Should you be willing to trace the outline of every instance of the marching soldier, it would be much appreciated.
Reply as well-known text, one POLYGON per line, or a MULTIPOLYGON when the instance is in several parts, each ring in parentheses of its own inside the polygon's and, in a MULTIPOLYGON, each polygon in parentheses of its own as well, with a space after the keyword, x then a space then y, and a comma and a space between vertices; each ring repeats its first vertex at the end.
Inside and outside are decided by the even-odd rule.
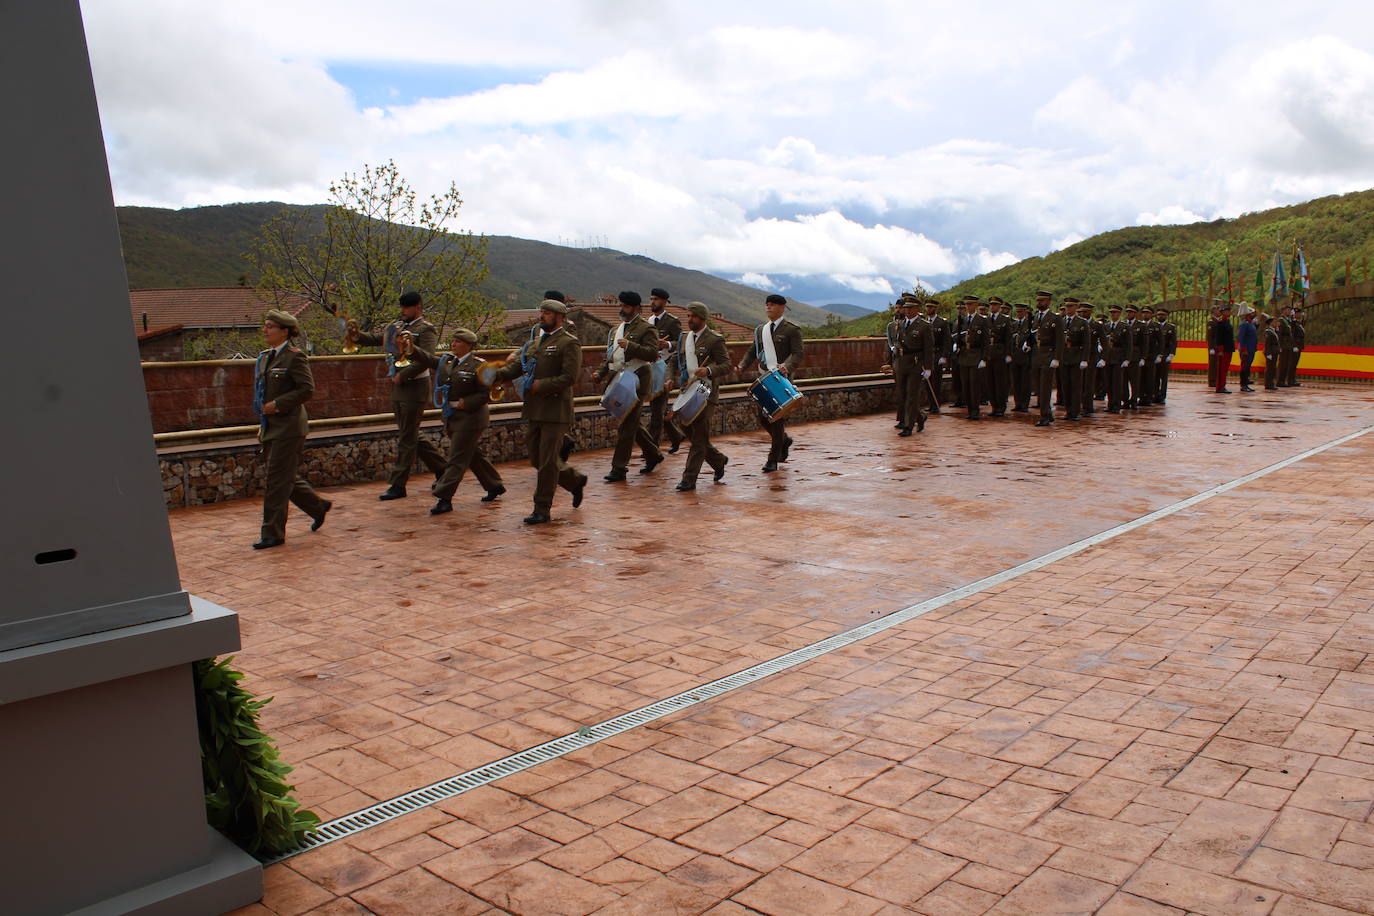
POLYGON ((977 296, 967 296, 965 304, 966 311, 957 342, 957 359, 961 389, 961 400, 967 409, 966 419, 981 420, 982 388, 983 370, 987 367, 986 352, 989 341, 989 329, 987 316, 971 309, 981 304, 977 296))
MULTIPOLYGON (((537 472, 533 512, 522 521, 529 525, 548 523, 555 489, 560 486, 572 493, 572 508, 578 508, 583 500, 587 477, 566 463, 559 455, 563 440, 573 420, 573 386, 581 369, 581 343, 565 326, 567 306, 558 300, 543 300, 540 307, 540 337, 530 343, 528 354, 535 361, 531 381, 523 402, 522 415, 528 424, 526 441, 530 462, 537 472)), ((523 374, 520 360, 508 357, 505 366, 496 377, 510 382, 523 374)))
POLYGON ((1106 354, 1108 386, 1108 413, 1119 414, 1128 398, 1128 383, 1129 367, 1133 363, 1134 335, 1128 323, 1121 319, 1122 309, 1121 305, 1112 305, 1109 309, 1110 317, 1106 327, 1106 354))
POLYGON ((1155 311, 1155 320, 1160 326, 1161 354, 1162 358, 1158 365, 1155 402, 1162 405, 1166 402, 1171 365, 1177 351, 1178 335, 1177 326, 1168 320, 1168 311, 1158 307, 1155 311))
POLYGON ((1017 303, 1013 306, 1014 316, 1012 321, 1010 381, 1013 403, 1013 412, 1028 413, 1032 386, 1030 353, 1033 346, 1033 327, 1029 314, 1029 306, 1025 303, 1017 303))
POLYGON ((912 436, 913 424, 917 431, 923 431, 927 417, 922 407, 925 400, 935 356, 934 334, 929 322, 920 315, 915 301, 910 301, 908 309, 909 317, 904 320, 898 336, 898 364, 905 388, 905 392, 901 399, 904 412, 900 422, 902 438, 912 436))
POLYGON ((967 303, 970 297, 964 296, 956 305, 956 314, 950 326, 951 338, 950 374, 954 400, 952 406, 956 408, 968 406, 964 398, 965 392, 962 363, 959 355, 970 316, 970 310, 967 303))
POLYGON ((1281 364, 1282 343, 1280 333, 1278 329, 1278 319, 1274 316, 1264 316, 1263 322, 1265 327, 1263 342, 1263 347, 1265 358, 1264 381, 1264 387, 1266 391, 1277 390, 1278 371, 1281 364))
POLYGON ((1038 313, 1034 328, 1034 348, 1032 352, 1032 370, 1035 375, 1040 416, 1035 425, 1039 427, 1048 427, 1054 422, 1053 392, 1057 371, 1065 357, 1065 332, 1063 318, 1049 310, 1051 294, 1042 290, 1035 293, 1038 313))
MULTIPOLYGON (((636 291, 622 291, 619 295, 621 324, 610 331, 604 364, 594 372, 594 380, 598 382, 612 378, 624 369, 636 374, 641 401, 650 391, 652 383, 650 364, 657 360, 660 348, 658 333, 642 316, 642 299, 636 291)), ((621 418, 613 454, 611 471, 602 478, 608 482, 626 481, 629 462, 634 446, 639 445, 644 461, 640 474, 651 473, 665 458, 641 422, 641 408, 636 404, 621 418)))
POLYGON ((1231 322, 1230 305, 1222 305, 1220 309, 1214 338, 1216 345, 1217 366, 1216 373, 1217 384, 1216 393, 1232 393, 1226 386, 1230 364, 1235 348, 1235 334, 1231 322))
POLYGON ((993 296, 988 301, 988 322, 989 342, 986 353, 988 390, 990 401, 990 417, 1004 417, 1010 388, 1012 356, 1015 346, 1013 339, 1013 321, 1003 310, 1007 304, 1000 296, 993 296))
POLYGON ((684 389, 694 381, 699 380, 710 388, 706 404, 692 421, 683 428, 690 444, 682 478, 675 488, 679 492, 695 491, 697 478, 703 462, 713 469, 715 482, 722 480, 729 459, 711 444, 709 437, 712 419, 717 404, 720 384, 730 371, 731 366, 724 336, 706 326, 709 316, 708 307, 699 301, 688 304, 688 330, 681 333, 675 348, 675 374, 684 389))
POLYGON ((431 397, 430 370, 437 344, 437 330, 422 316, 423 302, 419 293, 410 290, 399 297, 401 317, 387 325, 380 334, 359 331, 354 338, 359 345, 383 346, 388 355, 389 379, 392 386, 392 404, 398 431, 397 456, 388 480, 388 487, 378 498, 383 501, 405 498, 406 484, 417 455, 429 471, 438 479, 446 467, 445 457, 428 437, 420 437, 420 425, 423 412, 431 397), (409 357, 409 365, 395 366, 396 361, 409 357))
POLYGON ((1217 387, 1216 376, 1216 345, 1215 334, 1217 322, 1218 308, 1214 305, 1210 309, 1205 332, 1205 336, 1208 352, 1208 387, 1213 389, 1217 387))
POLYGON ((486 493, 480 501, 491 502, 507 491, 499 473, 482 451, 479 441, 489 425, 490 388, 479 380, 477 371, 484 361, 473 352, 479 338, 470 329, 460 328, 454 334, 449 353, 436 361, 434 401, 441 409, 451 444, 445 470, 432 489, 437 504, 429 510, 432 516, 452 512, 452 497, 469 467, 486 493))
POLYGON ((288 502, 294 504, 312 518, 311 530, 316 532, 323 524, 333 503, 322 498, 297 472, 308 429, 308 419, 304 406, 315 390, 307 356, 290 342, 300 331, 296 317, 274 308, 264 315, 263 333, 267 348, 259 354, 255 368, 254 409, 260 418, 259 436, 265 473, 264 508, 260 539, 251 546, 256 550, 284 545, 288 502))
POLYGON ((952 361, 952 336, 950 322, 939 313, 940 303, 939 299, 927 299, 925 303, 927 320, 931 326, 934 342, 935 361, 931 368, 929 414, 939 414, 943 395, 944 370, 952 361))
POLYGON ((1065 349, 1062 363, 1065 386, 1062 396, 1066 407, 1068 421, 1080 421, 1084 395, 1084 376, 1092 344, 1092 332, 1089 321, 1084 317, 1077 298, 1066 298, 1065 302, 1070 303, 1065 324, 1065 349))
MULTIPOLYGON (((665 309, 670 300, 668 292, 661 288, 653 288, 650 293, 650 314, 647 319, 659 336, 661 349, 666 349, 669 368, 673 365, 673 350, 681 336, 681 322, 665 309)), ((650 402, 649 437, 657 444, 661 443, 665 425, 665 410, 669 403, 669 384, 664 387, 650 402)), ((673 421, 667 421, 666 426, 670 444, 668 454, 675 454, 680 447, 683 437, 682 431, 673 421)))
POLYGON ((899 364, 898 336, 908 314, 908 302, 904 293, 893 306, 894 317, 886 326, 885 333, 888 346, 887 362, 880 368, 883 372, 893 374, 895 399, 896 419, 895 428, 901 429, 904 423, 906 388, 899 364))
MULTIPOLYGON (((762 372, 779 371, 790 378, 803 361, 803 341, 800 328, 783 317, 787 302, 784 296, 772 293, 766 297, 765 308, 769 320, 756 329, 752 343, 740 365, 735 367, 735 371, 748 370, 757 363, 762 372)), ((788 460, 792 439, 786 432, 784 418, 770 421, 760 407, 759 414, 760 423, 770 434, 770 448, 763 472, 770 473, 777 470, 777 465, 788 460)))
POLYGON ((1137 316, 1138 339, 1143 341, 1143 346, 1138 352, 1140 359, 1140 391, 1136 398, 1138 407, 1150 406, 1154 403, 1156 367, 1159 359, 1160 343, 1157 326, 1153 322, 1153 312, 1149 306, 1141 306, 1137 316))

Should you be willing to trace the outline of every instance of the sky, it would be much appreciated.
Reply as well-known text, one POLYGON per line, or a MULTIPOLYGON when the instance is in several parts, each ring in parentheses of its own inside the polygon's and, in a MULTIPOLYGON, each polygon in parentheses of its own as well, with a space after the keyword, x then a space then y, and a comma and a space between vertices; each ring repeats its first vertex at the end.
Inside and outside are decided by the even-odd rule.
POLYGON ((176 208, 249 201, 324 202, 332 179, 389 160, 424 195, 457 186, 465 202, 457 228, 566 244, 602 245, 739 280, 819 305, 840 301, 878 308, 918 281, 930 290, 1123 226, 1211 220, 1374 186, 1374 2, 1339 0, 1320 5, 1226 0, 1021 3, 848 0, 844 3, 605 0, 469 2, 261 0, 86 0, 82 6, 117 204, 176 208))

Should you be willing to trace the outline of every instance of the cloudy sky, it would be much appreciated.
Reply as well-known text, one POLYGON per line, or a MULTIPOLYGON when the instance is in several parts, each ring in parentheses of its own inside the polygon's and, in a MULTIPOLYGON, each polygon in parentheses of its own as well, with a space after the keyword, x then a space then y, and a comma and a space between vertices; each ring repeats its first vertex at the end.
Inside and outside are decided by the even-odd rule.
POLYGON ((466 199, 461 226, 479 232, 611 247, 789 292, 805 301, 881 304, 918 279, 933 289, 1114 227, 1218 218, 1374 185, 1374 2, 1341 0, 1319 5, 1267 2, 978 2, 753 2, 620 0, 465 2, 256 0, 85 0, 83 6, 117 203, 172 207, 263 200, 321 202, 331 178, 391 158, 421 191, 438 192, 455 182, 466 199))

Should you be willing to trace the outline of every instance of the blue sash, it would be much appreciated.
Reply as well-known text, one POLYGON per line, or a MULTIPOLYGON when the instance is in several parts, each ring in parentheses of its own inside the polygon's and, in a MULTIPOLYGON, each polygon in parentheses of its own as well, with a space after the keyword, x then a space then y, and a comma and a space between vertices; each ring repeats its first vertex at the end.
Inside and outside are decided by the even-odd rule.
POLYGON ((443 377, 445 368, 452 358, 452 354, 443 354, 438 361, 434 376, 435 381, 433 395, 434 406, 441 409, 443 417, 447 419, 453 415, 454 411, 449 400, 450 384, 439 384, 439 379, 443 377))
POLYGON ((266 416, 263 411, 265 398, 266 378, 266 370, 269 354, 274 354, 274 350, 269 349, 260 352, 255 365, 255 374, 253 408, 254 413, 259 417, 261 427, 265 430, 267 423, 266 416))

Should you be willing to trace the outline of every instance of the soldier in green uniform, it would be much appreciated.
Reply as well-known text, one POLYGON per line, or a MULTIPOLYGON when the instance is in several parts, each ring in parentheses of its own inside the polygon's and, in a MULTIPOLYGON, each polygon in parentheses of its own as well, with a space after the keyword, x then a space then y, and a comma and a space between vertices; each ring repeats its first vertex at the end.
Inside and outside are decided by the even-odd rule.
MULTIPOLYGON (((673 364, 673 350, 681 334, 681 322, 665 309, 670 301, 668 290, 661 288, 652 288, 649 299, 650 313, 646 320, 652 325, 659 337, 661 351, 667 351, 665 356, 670 372, 673 364)), ((650 402, 650 414, 648 426, 648 435, 656 444, 660 444, 666 428, 670 444, 669 454, 677 453, 683 438, 683 431, 670 420, 665 423, 665 412, 670 402, 669 385, 665 384, 662 390, 650 402)))
POLYGON ((1029 314, 1029 306, 1025 303, 1017 303, 1013 306, 1014 316, 1012 322, 1010 380, 1013 403, 1013 412, 1028 413, 1032 386, 1030 351, 1033 345, 1033 328, 1029 314))
POLYGON ((1112 305, 1109 309, 1109 319, 1106 326, 1106 369, 1108 381, 1108 413, 1119 414, 1128 398, 1129 367, 1134 362, 1134 334, 1127 322, 1121 319, 1122 309, 1121 305, 1112 305))
MULTIPOLYGON (((786 299, 777 293, 766 296, 765 309, 769 320, 756 328, 752 343, 740 365, 735 367, 736 372, 747 370, 758 363, 762 372, 778 370, 790 378, 803 361, 803 340, 799 326, 785 319, 786 299), (769 355, 769 340, 778 365, 772 365, 773 357, 769 355)), ((777 470, 778 463, 787 461, 793 441, 786 431, 784 418, 770 421, 760 408, 759 413, 760 423, 770 434, 770 448, 763 472, 770 473, 777 470)))
POLYGON ((1035 422, 1035 426, 1048 426, 1054 422, 1054 391, 1055 379, 1059 372, 1059 364, 1064 360, 1064 320, 1050 310, 1050 301, 1054 298, 1046 290, 1038 289, 1035 293, 1035 317, 1031 319, 1032 348, 1031 353, 1031 374, 1035 381, 1035 394, 1036 406, 1040 412, 1040 419, 1035 422), (1041 333, 1042 328, 1048 328, 1045 333, 1041 333))
POLYGON ((895 428, 900 429, 904 427, 906 386, 899 359, 898 338, 901 329, 908 317, 909 303, 904 293, 893 306, 894 318, 884 327, 888 350, 886 363, 881 368, 881 372, 894 375, 894 394, 896 417, 895 428))
POLYGON ((437 345, 437 330, 422 316, 423 302, 419 293, 411 291, 399 296, 401 317, 387 325, 380 334, 359 332, 355 339, 359 345, 383 346, 387 352, 392 403, 398 431, 397 456, 388 480, 389 486, 378 498, 383 501, 406 497, 406 484, 417 455, 437 480, 442 474, 446 464, 444 457, 434 443, 419 434, 422 415, 431 393, 430 370, 437 345), (410 335, 411 358, 409 366, 397 367, 393 364, 400 355, 402 334, 410 335))
POLYGON ((1157 387, 1157 369, 1162 360, 1162 341, 1159 331, 1159 326, 1153 319, 1153 310, 1147 306, 1142 306, 1138 316, 1138 322, 1142 326, 1144 346, 1141 356, 1143 360, 1141 367, 1141 392, 1138 401, 1139 406, 1150 406, 1154 404, 1157 387))
POLYGON ((1155 402, 1162 405, 1166 402, 1171 365, 1177 352, 1178 335, 1177 326, 1168 320, 1168 312, 1163 308, 1156 308, 1154 314, 1155 320, 1158 324, 1161 344, 1160 360, 1156 375, 1156 387, 1155 402))
POLYGON ((992 296, 987 303, 989 312, 988 321, 989 342, 986 353, 986 379, 988 383, 987 393, 990 404, 990 417, 1004 417, 1010 389, 1010 371, 1013 360, 1013 321, 1004 310, 1006 303, 1000 296, 992 296))
POLYGON ((1264 386, 1267 391, 1277 390, 1278 371, 1281 364, 1282 342, 1278 326, 1279 320, 1274 316, 1266 316, 1262 319, 1265 328, 1263 338, 1263 349, 1265 357, 1264 386))
POLYGON ((1215 333, 1218 320, 1218 308, 1214 305, 1210 308, 1205 331, 1205 340, 1207 345, 1208 357, 1207 384, 1209 388, 1215 389, 1217 385, 1216 381, 1217 371, 1216 346, 1215 333))
POLYGON ((1278 355, 1278 362, 1276 384, 1279 388, 1288 387, 1287 379, 1295 345, 1294 341, 1293 326, 1290 319, 1291 311, 1290 307, 1282 307, 1275 323, 1280 342, 1280 351, 1278 355))
MULTIPOLYGON (((622 291, 619 295, 621 324, 610 331, 604 364, 595 371, 594 378, 598 382, 611 379, 621 371, 632 371, 637 377, 641 402, 649 395, 651 387, 651 363, 657 360, 660 350, 658 333, 642 316, 642 299, 636 291, 622 291)), ((611 471, 603 478, 608 482, 626 481, 630 457, 635 445, 639 445, 644 461, 640 474, 651 473, 663 459, 663 454, 641 422, 641 407, 635 406, 626 413, 618 426, 611 471)))
POLYGON ((697 478, 704 462, 712 468, 716 483, 722 479, 729 459, 710 443, 710 428, 718 401, 719 387, 730 373, 731 365, 724 337, 707 326, 709 311, 705 303, 693 302, 688 305, 688 330, 681 333, 675 344, 674 374, 683 389, 697 380, 710 387, 707 402, 700 412, 684 429, 690 446, 682 478, 675 488, 679 492, 695 491, 697 478))
POLYGON ((479 379, 478 370, 484 361, 472 351, 479 340, 474 332, 465 328, 455 331, 449 354, 439 358, 434 367, 434 402, 443 412, 446 430, 451 441, 446 468, 432 489, 437 504, 429 510, 432 515, 452 512, 452 497, 469 467, 486 493, 482 502, 492 502, 506 491, 501 476, 481 450, 480 440, 489 425, 490 388, 479 379))
POLYGON ((1125 309, 1126 323, 1131 339, 1131 357, 1126 373, 1127 398, 1123 406, 1126 409, 1138 409, 1141 393, 1141 370, 1144 362, 1143 351, 1145 344, 1144 331, 1137 319, 1138 308, 1129 304, 1125 309))
POLYGON ((1081 302, 1077 305, 1077 317, 1087 324, 1088 340, 1086 351, 1085 365, 1082 371, 1081 415, 1090 416, 1094 414, 1099 368, 1106 368, 1101 343, 1104 335, 1100 324, 1093 319, 1093 305, 1081 302))
POLYGON ((1295 305, 1291 310, 1291 322, 1290 326, 1293 342, 1288 369, 1287 383, 1288 387, 1300 387, 1301 383, 1297 381, 1297 370, 1301 355, 1305 348, 1305 330, 1303 309, 1295 305))
POLYGON ((911 435, 913 426, 919 431, 923 431, 927 417, 922 407, 925 400, 935 354, 934 335, 929 322, 919 313, 918 302, 908 299, 907 317, 903 320, 898 336, 898 348, 897 361, 905 392, 901 397, 903 413, 900 419, 900 436, 907 437, 911 435))
POLYGON ((986 368, 986 351, 989 341, 989 330, 987 317, 978 313, 979 297, 969 295, 964 299, 965 314, 961 317, 956 334, 956 356, 961 397, 955 406, 963 405, 967 408, 966 420, 981 420, 982 386, 982 370, 986 368))
POLYGON ((259 437, 265 475, 264 508, 260 539, 252 545, 255 550, 284 545, 288 502, 294 504, 312 518, 311 531, 319 530, 333 504, 323 498, 297 473, 308 429, 308 418, 303 404, 314 394, 313 378, 306 355, 289 341, 299 333, 298 319, 283 311, 272 309, 264 316, 263 333, 267 348, 259 354, 255 367, 254 408, 260 419, 259 437))
MULTIPOLYGON (((573 421, 573 387, 581 368, 581 343, 564 326, 568 306, 556 300, 544 300, 540 306, 539 339, 531 341, 525 357, 533 363, 532 378, 523 402, 522 416, 528 423, 526 444, 530 462, 537 472, 533 512, 522 521, 530 525, 549 522, 552 502, 557 487, 561 486, 572 494, 572 508, 580 507, 588 478, 559 457, 564 438, 573 421)), ((525 373, 521 362, 511 353, 497 378, 512 381, 525 373)))
POLYGON ((943 385, 945 368, 950 364, 952 355, 952 335, 949 321, 939 313, 940 303, 939 299, 928 298, 925 302, 927 322, 931 325, 934 342, 935 361, 933 365, 929 391, 929 414, 939 414, 943 395, 943 385))
POLYGON ((1065 353, 1063 361, 1065 389, 1063 395, 1067 417, 1071 421, 1080 421, 1084 397, 1084 373, 1087 367, 1092 341, 1091 323, 1083 314, 1078 299, 1065 299, 1070 305, 1065 321, 1065 353))

